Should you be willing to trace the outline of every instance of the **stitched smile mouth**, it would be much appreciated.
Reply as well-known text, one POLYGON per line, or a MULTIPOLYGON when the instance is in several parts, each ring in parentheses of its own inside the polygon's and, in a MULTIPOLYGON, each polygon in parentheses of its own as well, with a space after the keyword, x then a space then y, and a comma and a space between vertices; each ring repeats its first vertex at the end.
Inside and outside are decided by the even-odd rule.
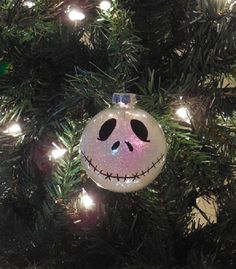
POLYGON ((148 173, 154 168, 155 168, 158 163, 160 163, 160 162, 164 156, 163 152, 161 155, 161 156, 156 159, 154 163, 153 161, 152 163, 145 171, 141 171, 141 173, 132 174, 131 176, 126 174, 124 176, 120 176, 119 174, 114 175, 111 173, 106 172, 98 169, 97 165, 93 164, 93 162, 92 158, 91 158, 84 153, 86 152, 81 151, 82 155, 85 160, 94 170, 94 172, 97 172, 105 177, 105 179, 107 179, 111 181, 113 179, 117 179, 115 180, 119 181, 123 179, 125 181, 128 179, 130 179, 134 181, 137 179, 140 179, 140 177, 144 176, 148 173))

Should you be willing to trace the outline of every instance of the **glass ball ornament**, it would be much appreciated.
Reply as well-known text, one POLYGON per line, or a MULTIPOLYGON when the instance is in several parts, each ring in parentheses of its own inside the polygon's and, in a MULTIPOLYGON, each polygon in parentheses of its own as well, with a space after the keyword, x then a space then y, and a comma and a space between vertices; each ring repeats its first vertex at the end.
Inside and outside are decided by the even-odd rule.
POLYGON ((88 176, 99 186, 105 189, 116 192, 129 192, 136 191, 150 184, 160 173, 165 161, 167 150, 166 140, 162 128, 158 123, 150 114, 143 110, 136 107, 136 94, 126 94, 114 93, 113 98, 114 106, 102 111, 92 118, 85 128, 82 135, 80 143, 80 148, 81 162, 88 176))

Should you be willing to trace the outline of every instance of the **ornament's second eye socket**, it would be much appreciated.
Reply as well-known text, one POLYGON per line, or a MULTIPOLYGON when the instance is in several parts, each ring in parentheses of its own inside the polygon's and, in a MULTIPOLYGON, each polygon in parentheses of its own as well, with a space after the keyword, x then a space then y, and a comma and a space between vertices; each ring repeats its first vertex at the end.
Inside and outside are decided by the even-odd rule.
POLYGON ((133 119, 132 121, 131 119, 131 127, 136 136, 141 140, 145 142, 150 142, 150 140, 147 140, 148 136, 148 131, 146 127, 141 121, 133 119))
POLYGON ((116 126, 116 119, 113 118, 108 120, 101 126, 99 133, 98 141, 99 140, 104 141, 108 139, 108 138, 111 134, 115 128, 116 126))

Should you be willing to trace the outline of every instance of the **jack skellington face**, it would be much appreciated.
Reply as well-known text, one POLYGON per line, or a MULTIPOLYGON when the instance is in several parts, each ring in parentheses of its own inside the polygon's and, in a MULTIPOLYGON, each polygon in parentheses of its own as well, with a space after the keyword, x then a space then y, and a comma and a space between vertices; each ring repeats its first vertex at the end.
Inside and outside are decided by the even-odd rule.
POLYGON ((166 141, 162 130, 160 126, 152 116, 143 110, 132 107, 121 108, 119 107, 113 107, 105 110, 96 115, 89 123, 82 134, 80 147, 81 157, 81 161, 89 177, 95 181, 100 186, 106 189, 117 192, 129 192, 138 190, 144 187, 154 180, 160 172, 164 163, 166 155, 166 141))

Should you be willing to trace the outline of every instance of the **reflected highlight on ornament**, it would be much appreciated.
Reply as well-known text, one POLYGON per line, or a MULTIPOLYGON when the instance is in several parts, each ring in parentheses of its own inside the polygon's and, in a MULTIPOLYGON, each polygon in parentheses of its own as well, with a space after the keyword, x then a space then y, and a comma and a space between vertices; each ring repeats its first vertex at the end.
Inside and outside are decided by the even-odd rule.
POLYGON ((81 205, 86 209, 91 209, 95 204, 93 200, 88 194, 85 189, 82 190, 81 201, 81 205))
POLYGON ((50 156, 51 157, 54 159, 58 159, 62 157, 63 157, 63 155, 68 151, 64 148, 61 148, 53 142, 52 144, 54 145, 55 149, 52 150, 50 156))
POLYGON ((191 122, 191 117, 189 111, 186 107, 180 107, 180 108, 176 110, 176 115, 181 119, 187 123, 190 124, 191 122))
POLYGON ((111 7, 111 2, 106 0, 102 1, 101 1, 100 5, 100 9, 103 11, 108 11, 111 7))
POLYGON ((71 21, 83 21, 81 20, 85 19, 85 14, 81 11, 78 9, 72 9, 68 12, 68 16, 71 21))
POLYGON ((15 123, 11 125, 3 132, 5 133, 14 137, 15 137, 21 134, 22 130, 19 124, 17 123, 15 123))

